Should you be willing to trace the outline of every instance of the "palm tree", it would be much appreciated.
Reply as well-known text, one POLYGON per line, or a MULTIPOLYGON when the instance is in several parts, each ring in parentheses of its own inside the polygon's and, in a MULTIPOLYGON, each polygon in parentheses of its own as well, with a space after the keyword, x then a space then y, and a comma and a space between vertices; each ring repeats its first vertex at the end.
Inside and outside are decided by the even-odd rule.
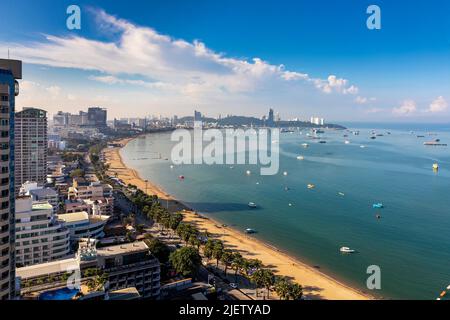
POLYGON ((244 260, 242 256, 239 252, 234 252, 233 254, 233 258, 231 266, 235 271, 235 282, 237 282, 237 275, 238 271, 244 267, 244 260))
POLYGON ((301 285, 296 283, 292 283, 294 284, 291 284, 289 292, 289 297, 293 299, 294 300, 299 300, 302 298, 303 294, 303 289, 301 285))
POLYGON ((268 300, 270 296, 270 290, 273 285, 274 285, 275 281, 275 277, 273 271, 268 269, 261 269, 263 272, 263 284, 264 286, 267 290, 267 296, 268 300))
POLYGON ((275 285, 274 287, 275 291, 281 300, 281 299, 285 300, 289 300, 289 295, 291 291, 291 285, 287 279, 288 278, 282 277, 277 277, 275 281, 275 285))
POLYGON ((194 234, 191 234, 188 241, 189 241, 189 244, 195 247, 197 247, 197 250, 199 250, 200 244, 201 244, 199 239, 197 238, 199 237, 194 234))
POLYGON ((258 289, 264 286, 264 281, 263 277, 264 277, 262 268, 256 271, 250 276, 251 281, 255 284, 256 297, 258 297, 258 289))
POLYGON ((230 267, 233 261, 233 253, 229 250, 223 250, 223 252, 220 258, 225 267, 224 272, 226 278, 227 275, 227 271, 228 267, 230 267))
POLYGON ((216 259, 216 267, 218 267, 219 263, 219 261, 221 258, 223 254, 224 250, 224 246, 222 242, 223 241, 216 240, 213 249, 212 254, 214 259, 216 259))

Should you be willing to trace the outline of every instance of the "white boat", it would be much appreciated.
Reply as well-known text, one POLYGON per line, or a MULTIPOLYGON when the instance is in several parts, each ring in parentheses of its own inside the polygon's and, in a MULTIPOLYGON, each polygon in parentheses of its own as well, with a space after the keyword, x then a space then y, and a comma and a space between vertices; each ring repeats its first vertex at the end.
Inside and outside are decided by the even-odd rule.
POLYGON ((346 139, 345 144, 350 144, 350 142, 351 141, 347 140, 346 139))
POLYGON ((251 171, 249 170, 247 170, 246 173, 247 175, 251 175, 251 171))
POLYGON ((304 157, 302 156, 298 156, 297 159, 300 160, 304 160, 304 157))
POLYGON ((305 143, 304 143, 301 145, 305 148, 309 147, 309 144, 305 143))
POLYGON ((348 247, 341 247, 340 250, 340 252, 345 253, 353 253, 356 251, 348 247))
POLYGON ((248 234, 252 234, 257 232, 253 229, 249 228, 248 228, 244 231, 248 234))
POLYGON ((284 173, 283 171, 283 175, 286 176, 289 174, 285 171, 284 173))
POLYGON ((251 202, 249 202, 248 205, 250 208, 256 208, 257 206, 255 203, 251 202))

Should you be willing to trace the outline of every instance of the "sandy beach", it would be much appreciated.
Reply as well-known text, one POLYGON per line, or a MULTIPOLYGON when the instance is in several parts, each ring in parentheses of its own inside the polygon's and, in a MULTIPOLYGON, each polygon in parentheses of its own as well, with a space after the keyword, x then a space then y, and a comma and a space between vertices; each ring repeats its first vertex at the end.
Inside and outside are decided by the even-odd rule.
POLYGON ((106 162, 110 165, 109 175, 116 175, 126 183, 135 185, 142 190, 150 194, 156 194, 161 200, 164 205, 168 205, 170 211, 182 211, 184 216, 184 221, 194 224, 202 231, 206 230, 213 236, 223 241, 226 246, 240 252, 244 257, 251 258, 255 258, 261 260, 266 267, 270 267, 277 275, 281 275, 289 277, 303 286, 305 296, 311 299, 346 300, 363 300, 372 299, 372 297, 350 287, 293 258, 276 248, 228 227, 223 227, 222 224, 209 218, 204 217, 191 210, 169 195, 161 188, 150 181, 144 181, 134 169, 126 167, 119 153, 120 149, 133 139, 129 138, 115 142, 122 147, 117 147, 105 149, 104 153, 106 162))

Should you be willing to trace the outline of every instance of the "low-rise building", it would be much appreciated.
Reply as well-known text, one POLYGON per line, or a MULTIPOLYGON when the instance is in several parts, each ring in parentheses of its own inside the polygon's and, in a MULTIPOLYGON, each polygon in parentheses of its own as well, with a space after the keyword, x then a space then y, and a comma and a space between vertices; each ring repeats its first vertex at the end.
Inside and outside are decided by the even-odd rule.
MULTIPOLYGON (((125 299, 144 298, 159 299, 160 291, 160 263, 152 254, 145 242, 137 242, 100 248, 96 248, 96 242, 92 239, 82 239, 75 257, 63 260, 17 269, 17 275, 21 289, 21 294, 31 295, 37 297, 43 293, 60 288, 67 287, 68 283, 67 279, 72 275, 78 273, 80 277, 79 290, 87 280, 87 270, 97 270, 105 275, 107 279, 104 289, 106 299, 125 299)), ((69 283, 76 288, 78 283, 69 283)))
POLYGON ((68 199, 80 199, 101 198, 103 197, 108 198, 112 198, 113 189, 111 185, 107 184, 102 184, 98 182, 93 182, 86 186, 75 185, 69 188, 68 193, 68 199))
POLYGON ((87 214, 89 213, 84 211, 82 212, 77 212, 73 213, 61 214, 57 215, 57 219, 62 223, 69 229, 70 233, 70 238, 72 242, 76 242, 82 238, 102 238, 104 235, 104 228, 110 216, 94 216, 87 214))
POLYGON ((19 193, 21 195, 27 195, 31 196, 33 201, 46 201, 51 204, 53 208, 53 212, 56 213, 58 209, 59 195, 57 191, 51 188, 46 187, 46 188, 40 186, 35 182, 31 182, 27 181, 21 186, 19 193))

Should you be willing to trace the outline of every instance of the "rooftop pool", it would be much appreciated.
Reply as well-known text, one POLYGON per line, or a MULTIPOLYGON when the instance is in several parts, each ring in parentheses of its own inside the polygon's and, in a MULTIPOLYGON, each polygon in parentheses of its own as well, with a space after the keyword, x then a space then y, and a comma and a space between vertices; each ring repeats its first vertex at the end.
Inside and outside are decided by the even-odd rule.
POLYGON ((60 289, 49 291, 44 292, 40 294, 39 299, 40 300, 70 300, 80 291, 77 289, 70 289, 66 287, 60 289))

